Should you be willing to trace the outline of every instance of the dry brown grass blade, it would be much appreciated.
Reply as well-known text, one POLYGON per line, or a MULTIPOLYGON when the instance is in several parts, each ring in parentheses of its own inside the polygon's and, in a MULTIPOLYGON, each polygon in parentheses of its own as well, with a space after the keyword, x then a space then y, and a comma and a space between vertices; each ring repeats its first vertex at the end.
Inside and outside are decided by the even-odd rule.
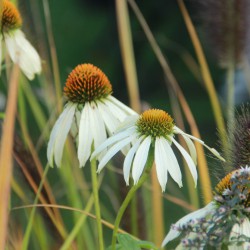
POLYGON ((0 209, 0 249, 5 249, 6 238, 7 234, 9 213, 8 210, 10 196, 12 172, 12 156, 13 140, 15 124, 15 118, 17 102, 18 84, 19 73, 19 69, 18 65, 14 65, 12 70, 10 79, 9 84, 9 90, 6 110, 4 122, 3 124, 2 135, 0 154, 0 198, 1 202, 0 209))
POLYGON ((118 28, 118 32, 120 40, 120 44, 122 55, 125 74, 127 83, 131 107, 136 111, 140 113, 141 109, 139 93, 137 77, 135 61, 131 32, 130 27, 128 10, 127 5, 127 0, 116 0, 116 11, 118 28))
MULTIPOLYGON (((56 218, 52 211, 54 210, 47 207, 45 207, 45 209, 47 213, 55 227, 58 231, 62 238, 65 239, 67 236, 67 234, 62 223, 56 218)), ((28 171, 27 168, 19 158, 18 155, 14 154, 15 159, 21 168, 29 184, 35 193, 39 192, 38 191, 38 187, 37 185, 28 171)), ((42 194, 39 195, 39 200, 44 204, 46 204, 48 202, 42 194)))
MULTIPOLYGON (((21 123, 20 119, 19 119, 22 132, 26 142, 33 160, 39 174, 39 175, 41 179, 44 173, 43 168, 43 167, 36 150, 34 145, 29 135, 26 127, 21 123)), ((49 184, 47 180, 45 179, 44 183, 44 187, 50 203, 55 204, 56 202, 55 197, 54 199, 53 193, 49 184)), ((59 211, 55 208, 56 209, 53 209, 57 220, 63 225, 63 222, 59 211)))
POLYGON ((185 22, 195 50, 197 55, 198 60, 201 68, 201 72, 204 80, 205 86, 209 95, 211 105, 212 105, 216 123, 217 125, 221 140, 222 144, 225 150, 227 147, 227 142, 226 129, 219 101, 216 92, 212 78, 210 73, 204 53, 196 32, 188 12, 183 1, 184 0, 177 0, 178 3, 185 22))
MULTIPOLYGON (((193 178, 191 175, 188 167, 185 160, 183 158, 183 163, 185 167, 186 177, 189 195, 189 199, 193 205, 197 208, 200 208, 199 203, 198 190, 194 187, 194 183, 193 178)), ((178 125, 178 127, 184 131, 185 131, 185 129, 183 117, 181 111, 180 105, 178 100, 177 100, 176 96, 173 92, 172 88, 168 87, 170 99, 171 106, 173 111, 175 120, 178 125)), ((187 150, 188 150, 187 146, 182 136, 180 135, 178 135, 178 137, 179 141, 183 148, 184 148, 187 150)))
MULTIPOLYGON (((147 23, 139 9, 134 0, 128 0, 137 18, 141 25, 158 60, 172 88, 180 103, 186 118, 189 124, 192 133, 195 137, 200 138, 200 134, 194 118, 187 102, 183 93, 166 60, 162 53, 160 48, 157 43, 147 23)), ((212 200, 212 196, 211 183, 209 176, 208 168, 207 163, 204 152, 203 146, 197 142, 195 143, 196 147, 198 156, 198 163, 200 182, 204 199, 204 201, 206 204, 212 200)))

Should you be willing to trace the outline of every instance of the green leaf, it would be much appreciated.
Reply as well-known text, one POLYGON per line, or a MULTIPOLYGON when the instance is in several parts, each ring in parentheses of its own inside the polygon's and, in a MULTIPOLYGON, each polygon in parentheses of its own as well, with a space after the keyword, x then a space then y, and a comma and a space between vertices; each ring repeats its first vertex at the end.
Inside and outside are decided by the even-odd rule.
POLYGON ((121 249, 125 250, 129 249, 130 250, 141 250, 141 249, 138 244, 138 241, 133 238, 128 234, 118 234, 117 238, 118 240, 118 241, 123 248, 121 249))
MULTIPOLYGON (((124 250, 124 249, 120 244, 116 244, 116 248, 114 249, 119 250, 124 250)), ((112 248, 112 246, 110 246, 105 250, 111 250, 112 248)))
POLYGON ((138 246, 142 247, 140 248, 149 249, 158 250, 158 249, 155 245, 154 243, 147 241, 137 241, 138 246))

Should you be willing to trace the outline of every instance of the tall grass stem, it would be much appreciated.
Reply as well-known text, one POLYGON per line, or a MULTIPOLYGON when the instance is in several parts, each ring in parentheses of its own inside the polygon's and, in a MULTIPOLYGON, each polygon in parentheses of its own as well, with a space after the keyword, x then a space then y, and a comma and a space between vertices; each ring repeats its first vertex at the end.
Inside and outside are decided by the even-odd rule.
POLYGON ((201 68, 201 71, 204 81, 214 113, 215 121, 217 125, 222 145, 226 150, 227 148, 227 142, 226 129, 221 108, 215 88, 207 63, 204 53, 197 34, 189 14, 183 1, 184 0, 178 0, 178 3, 185 22, 188 31, 191 39, 201 68))
MULTIPOLYGON (((32 226, 34 219, 36 208, 36 206, 33 207, 29 218, 28 224, 23 238, 22 246, 21 250, 25 250, 28 249, 29 241, 31 233, 32 226)), ((47 164, 44 171, 41 181, 38 188, 34 202, 34 204, 35 206, 36 205, 39 199, 40 194, 45 180, 50 167, 49 166, 48 162, 47 164)))
POLYGON ((100 250, 104 250, 104 245, 103 234, 101 216, 101 212, 99 199, 98 188, 97 170, 96 158, 91 161, 91 169, 92 185, 94 198, 95 210, 97 226, 98 233, 99 247, 100 250))
POLYGON ((133 47, 131 31, 129 17, 127 2, 126 0, 116 0, 116 10, 118 29, 121 51, 122 55, 123 63, 126 79, 130 101, 130 105, 135 111, 140 112, 141 110, 139 91, 137 76, 135 59, 133 47))
POLYGON ((15 64, 12 70, 9 83, 9 90, 6 109, 6 114, 3 125, 2 132, 2 136, 0 148, 0 198, 1 202, 0 209, 0 249, 5 249, 6 240, 7 236, 9 214, 8 209, 10 198, 11 185, 12 173, 12 164, 13 164, 12 160, 13 142, 14 136, 15 120, 17 101, 18 90, 19 76, 19 68, 17 64, 15 64))
POLYGON ((49 4, 48 0, 43 0, 43 4, 45 19, 46 30, 47 32, 49 45, 51 58, 52 62, 53 75, 55 84, 56 94, 56 99, 57 109, 59 113, 62 111, 62 107, 61 98, 62 94, 61 93, 61 84, 60 77, 59 66, 57 56, 56 47, 54 39, 51 21, 51 18, 49 4))
MULTIPOLYGON (((75 238, 77 234, 80 230, 86 220, 87 216, 87 214, 85 213, 83 213, 79 218, 77 223, 75 224, 73 229, 68 236, 61 247, 60 246, 60 250, 65 250, 69 249, 70 246, 75 238)), ((93 195, 91 195, 86 206, 84 210, 86 212, 89 212, 91 209, 94 203, 94 199, 93 195)))

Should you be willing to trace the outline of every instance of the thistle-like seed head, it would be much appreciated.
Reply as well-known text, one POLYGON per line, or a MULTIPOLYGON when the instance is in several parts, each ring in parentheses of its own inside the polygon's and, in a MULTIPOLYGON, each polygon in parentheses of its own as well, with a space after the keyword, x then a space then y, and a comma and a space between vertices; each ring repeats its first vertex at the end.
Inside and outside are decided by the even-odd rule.
POLYGON ((247 165, 245 168, 241 168, 233 171, 231 172, 227 175, 219 182, 215 188, 215 194, 220 196, 223 197, 223 201, 220 203, 226 203, 231 206, 233 207, 239 205, 243 205, 245 209, 250 207, 250 169, 247 165))
POLYGON ((237 168, 240 166, 250 165, 250 104, 249 104, 242 107, 242 112, 237 116, 233 130, 231 131, 232 135, 230 143, 232 147, 231 158, 229 162, 232 164, 233 168, 237 168))

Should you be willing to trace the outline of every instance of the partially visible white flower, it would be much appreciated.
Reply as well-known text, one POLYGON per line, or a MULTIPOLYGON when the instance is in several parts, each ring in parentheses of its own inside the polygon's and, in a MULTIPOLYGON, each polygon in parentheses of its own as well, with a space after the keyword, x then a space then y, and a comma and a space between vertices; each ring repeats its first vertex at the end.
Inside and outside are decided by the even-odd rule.
POLYGON ((136 114, 135 112, 112 96, 111 97, 112 87, 106 75, 98 68, 90 64, 81 64, 76 67, 69 75, 64 88, 64 93, 68 100, 63 111, 53 127, 47 149, 47 157, 50 165, 53 166, 54 161, 58 168, 61 164, 64 145, 68 134, 70 130, 75 138, 78 145, 77 153, 80 165, 80 167, 83 167, 90 156, 92 150, 99 146, 106 139, 108 134, 112 134, 124 120, 127 116, 136 114))
POLYGON ((19 65, 19 66, 28 79, 32 80, 35 76, 35 74, 39 74, 41 71, 41 61, 39 56, 37 52, 25 37, 24 33, 20 29, 22 22, 20 14, 16 7, 10 1, 4 0, 3 3, 3 7, 1 27, 0 40, 0 72, 1 74, 2 52, 2 48, 5 44, 8 53, 13 62, 19 65))
POLYGON ((181 228, 184 227, 182 226, 193 220, 198 220, 214 213, 216 208, 216 204, 215 202, 211 202, 204 207, 200 209, 190 213, 185 216, 179 220, 173 225, 172 225, 170 230, 164 239, 162 243, 162 247, 163 247, 170 241, 171 241, 180 236, 181 232, 181 228))
POLYGON ((212 246, 217 249, 221 248, 222 244, 226 244, 230 250, 236 250, 240 249, 245 250, 250 249, 250 223, 249 218, 250 214, 250 182, 249 167, 248 166, 233 171, 224 177, 216 186, 214 200, 204 207, 183 217, 173 225, 162 243, 162 248, 170 241, 174 240, 182 234, 182 239, 177 249, 202 249, 205 247, 212 246))
POLYGON ((97 172, 100 172, 107 163, 118 151, 122 150, 127 146, 132 146, 126 155, 123 166, 124 178, 127 185, 129 185, 129 178, 131 169, 132 167, 132 176, 135 184, 137 183, 143 171, 148 158, 150 147, 154 148, 154 160, 155 160, 157 176, 163 192, 165 189, 169 174, 178 185, 182 188, 182 174, 178 162, 171 146, 174 144, 181 153, 186 161, 194 180, 195 187, 197 183, 197 172, 196 168, 197 156, 195 147, 191 139, 196 140, 211 150, 215 155, 220 157, 218 152, 204 144, 204 142, 199 139, 185 133, 180 129, 174 125, 173 120, 169 114, 161 110, 154 109, 145 111, 141 116, 136 116, 130 117, 128 121, 120 127, 119 131, 105 142, 93 152, 92 157, 99 156, 100 159, 97 172), (174 135, 180 133, 186 142, 189 150, 189 153, 175 140, 174 135), (106 154, 100 157, 101 152, 109 148, 106 154))

